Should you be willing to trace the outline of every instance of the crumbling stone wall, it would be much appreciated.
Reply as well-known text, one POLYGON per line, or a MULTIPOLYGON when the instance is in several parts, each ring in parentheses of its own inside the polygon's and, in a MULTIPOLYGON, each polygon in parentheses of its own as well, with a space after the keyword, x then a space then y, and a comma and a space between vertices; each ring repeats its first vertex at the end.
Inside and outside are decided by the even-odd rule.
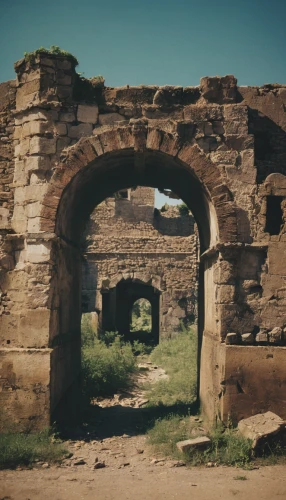
POLYGON ((66 57, 41 53, 16 63, 17 81, 1 84, 1 118, 5 126, 1 150, 1 193, 10 193, 1 196, 1 297, 0 336, 1 404, 9 418, 22 425, 32 421, 35 427, 46 425, 52 417, 62 417, 64 408, 71 415, 80 373, 80 336, 82 255, 80 246, 82 230, 94 208, 114 192, 134 186, 149 186, 172 190, 189 205, 197 223, 200 239, 199 327, 201 351, 200 364, 200 395, 203 411, 211 420, 216 416, 226 421, 230 413, 234 421, 268 408, 286 418, 285 391, 286 376, 285 349, 286 287, 285 180, 286 86, 277 84, 260 87, 239 87, 234 76, 202 78, 199 87, 147 86, 112 88, 99 85, 98 81, 82 79, 75 72, 74 60, 66 57), (14 157, 13 183, 11 179, 12 152, 14 157), (252 371, 255 365, 262 373, 252 371))
MULTIPOLYGON (((181 215, 177 207, 170 207, 165 211, 154 211, 154 188, 138 187, 117 194, 107 199, 95 208, 91 216, 85 235, 86 246, 84 255, 82 300, 84 312, 97 311, 101 324, 105 322, 102 316, 102 294, 115 287, 122 280, 136 280, 154 287, 160 292, 160 338, 173 335, 179 328, 181 322, 195 322, 197 317, 198 261, 198 239, 195 231, 193 215, 181 215)), ((116 328, 116 319, 109 323, 116 328)))

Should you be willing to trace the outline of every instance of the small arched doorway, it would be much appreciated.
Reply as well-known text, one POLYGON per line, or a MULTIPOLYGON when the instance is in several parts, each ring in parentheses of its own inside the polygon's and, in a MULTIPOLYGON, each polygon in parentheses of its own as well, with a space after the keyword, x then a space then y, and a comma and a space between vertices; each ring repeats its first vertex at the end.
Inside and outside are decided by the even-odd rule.
POLYGON ((127 341, 132 341, 137 340, 146 344, 155 345, 159 343, 160 333, 160 291, 154 286, 145 283, 137 279, 127 278, 129 279, 122 279, 112 288, 102 290, 102 329, 105 331, 117 331, 127 341), (132 324, 132 312, 135 302, 144 299, 150 304, 150 328, 149 332, 138 329, 131 328, 132 324))

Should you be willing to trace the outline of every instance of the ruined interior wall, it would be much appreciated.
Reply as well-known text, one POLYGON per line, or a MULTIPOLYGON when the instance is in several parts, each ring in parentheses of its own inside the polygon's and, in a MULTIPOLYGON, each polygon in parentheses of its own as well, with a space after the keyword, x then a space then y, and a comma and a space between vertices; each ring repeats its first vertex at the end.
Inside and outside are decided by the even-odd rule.
POLYGON ((198 254, 198 239, 195 233, 194 220, 190 214, 181 216, 177 207, 170 207, 167 211, 154 214, 154 188, 139 188, 131 190, 129 198, 108 198, 94 210, 85 234, 86 240, 85 259, 83 265, 83 311, 96 311, 101 315, 102 307, 102 300, 101 289, 108 287, 113 288, 121 279, 134 278, 156 287, 162 292, 161 303, 161 336, 170 335, 178 329, 181 320, 197 321, 197 313, 198 266, 197 262, 198 254))

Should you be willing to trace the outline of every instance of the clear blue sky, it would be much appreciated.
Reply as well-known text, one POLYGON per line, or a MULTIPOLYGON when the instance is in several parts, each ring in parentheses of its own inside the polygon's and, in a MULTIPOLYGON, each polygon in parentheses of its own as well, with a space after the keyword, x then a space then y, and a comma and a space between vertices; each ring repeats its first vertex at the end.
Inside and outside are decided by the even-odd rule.
POLYGON ((41 46, 58 45, 76 55, 80 62, 78 70, 88 77, 102 73, 108 86, 147 84, 199 85, 200 76, 234 74, 242 85, 260 85, 271 82, 286 83, 285 49, 286 45, 286 0, 189 0, 0 0, 0 31, 1 53, 0 82, 14 78, 13 62, 21 58, 24 51, 31 51, 41 46))
MULTIPOLYGON (((265 83, 286 83, 286 0, 184 0, 10 0, 0 0, 0 41, 1 51, 0 82, 15 78, 13 63, 22 57, 24 52, 32 51, 41 46, 57 45, 75 55, 80 63, 78 70, 88 77, 100 74, 104 76, 108 86, 135 85, 144 84, 198 85, 202 76, 233 74, 237 77, 240 85, 261 85, 265 83)), ((161 196, 156 205, 164 204, 165 200, 161 196)))

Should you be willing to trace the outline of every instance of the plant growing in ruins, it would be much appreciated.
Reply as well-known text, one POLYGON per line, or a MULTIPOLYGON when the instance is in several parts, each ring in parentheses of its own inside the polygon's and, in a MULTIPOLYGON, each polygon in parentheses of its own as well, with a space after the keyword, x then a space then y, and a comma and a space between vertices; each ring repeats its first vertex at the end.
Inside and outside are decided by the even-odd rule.
POLYGON ((123 343, 121 337, 116 334, 113 338, 105 341, 94 338, 94 340, 82 346, 82 371, 83 393, 86 400, 89 401, 98 396, 104 395, 105 396, 112 395, 120 389, 126 388, 131 384, 130 377, 136 370, 136 359, 133 353, 131 344, 123 343))
POLYGON ((47 428, 40 432, 34 433, 23 433, 15 432, 15 429, 0 434, 0 468, 13 468, 19 465, 24 465, 29 466, 36 460, 41 460, 47 462, 55 462, 59 461, 68 453, 61 441, 58 440, 52 429, 47 428))
POLYGON ((188 206, 184 203, 177 205, 177 207, 181 216, 184 216, 189 214, 189 210, 188 206))
POLYGON ((250 468, 250 463, 252 459, 252 442, 239 435, 235 429, 225 429, 222 425, 211 431, 209 435, 211 442, 210 448, 204 451, 194 450, 182 455, 178 450, 176 446, 176 442, 188 439, 193 439, 195 435, 200 435, 200 429, 202 424, 195 421, 189 417, 183 418, 178 415, 170 415, 162 419, 158 419, 148 433, 149 442, 157 451, 176 458, 183 458, 186 463, 192 465, 200 465, 209 463, 216 464, 221 464, 246 468, 250 468))
POLYGON ((197 338, 191 326, 187 326, 181 325, 179 333, 173 338, 161 342, 151 353, 151 361, 164 369, 168 375, 168 379, 163 379, 149 387, 147 397, 149 400, 149 406, 169 406, 177 404, 187 404, 195 401, 196 397, 197 375, 197 338))
POLYGON ((34 51, 27 53, 29 52, 24 52, 24 56, 25 60, 30 62, 34 61, 37 56, 41 54, 46 55, 56 55, 69 58, 75 65, 76 66, 79 64, 77 58, 73 55, 67 51, 66 51, 55 45, 53 45, 48 49, 42 46, 37 49, 34 51))

